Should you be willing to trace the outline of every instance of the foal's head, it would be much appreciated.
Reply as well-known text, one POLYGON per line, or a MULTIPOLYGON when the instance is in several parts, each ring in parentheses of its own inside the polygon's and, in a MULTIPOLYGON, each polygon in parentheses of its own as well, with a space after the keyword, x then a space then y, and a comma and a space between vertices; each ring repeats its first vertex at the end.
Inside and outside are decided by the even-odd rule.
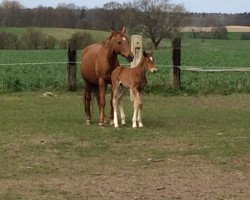
POLYGON ((125 57, 128 62, 132 62, 134 57, 133 52, 132 54, 131 49, 129 44, 129 40, 125 33, 126 31, 124 26, 121 31, 118 31, 116 32, 112 30, 112 34, 109 39, 110 41, 110 45, 113 50, 114 53, 119 54, 124 57, 125 57))
POLYGON ((143 67, 149 71, 153 73, 157 72, 157 69, 154 63, 153 52, 149 52, 143 51, 143 59, 142 57, 143 63, 143 67))

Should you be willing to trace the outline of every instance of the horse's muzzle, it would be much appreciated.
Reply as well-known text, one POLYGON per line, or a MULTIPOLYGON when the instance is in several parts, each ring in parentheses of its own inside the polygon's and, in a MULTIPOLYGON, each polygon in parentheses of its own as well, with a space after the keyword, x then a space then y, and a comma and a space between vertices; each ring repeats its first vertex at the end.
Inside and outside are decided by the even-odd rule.
POLYGON ((132 62, 134 58, 133 54, 130 54, 130 55, 126 57, 126 59, 128 62, 132 62))

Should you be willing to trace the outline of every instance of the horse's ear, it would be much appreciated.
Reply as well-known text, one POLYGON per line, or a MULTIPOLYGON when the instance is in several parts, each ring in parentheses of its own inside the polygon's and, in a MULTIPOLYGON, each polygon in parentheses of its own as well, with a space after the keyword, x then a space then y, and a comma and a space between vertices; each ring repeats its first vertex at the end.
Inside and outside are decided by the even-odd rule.
POLYGON ((147 55, 146 51, 143 51, 143 56, 146 57, 147 57, 147 55))
POLYGON ((126 29, 125 26, 124 26, 121 31, 124 35, 126 33, 126 29))
POLYGON ((113 34, 115 31, 113 28, 110 28, 110 32, 113 34))
POLYGON ((150 48, 149 53, 152 57, 153 55, 153 50, 151 49, 150 48))

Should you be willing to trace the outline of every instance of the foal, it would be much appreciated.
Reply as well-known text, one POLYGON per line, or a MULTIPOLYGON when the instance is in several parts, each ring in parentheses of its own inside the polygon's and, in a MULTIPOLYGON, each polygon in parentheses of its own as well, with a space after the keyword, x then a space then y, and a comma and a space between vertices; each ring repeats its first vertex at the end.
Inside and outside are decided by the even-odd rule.
POLYGON ((129 88, 132 90, 134 97, 134 112, 132 122, 133 123, 132 127, 135 128, 137 127, 137 121, 139 126, 139 127, 143 127, 141 116, 141 110, 143 106, 142 92, 147 83, 146 70, 148 70, 153 73, 157 71, 155 64, 154 65, 153 53, 146 53, 144 50, 140 63, 134 68, 128 68, 120 66, 115 69, 112 73, 111 77, 112 85, 113 98, 114 116, 114 126, 119 128, 118 121, 117 111, 119 106, 121 117, 121 123, 126 125, 124 110, 121 101, 125 91, 125 88, 129 88))

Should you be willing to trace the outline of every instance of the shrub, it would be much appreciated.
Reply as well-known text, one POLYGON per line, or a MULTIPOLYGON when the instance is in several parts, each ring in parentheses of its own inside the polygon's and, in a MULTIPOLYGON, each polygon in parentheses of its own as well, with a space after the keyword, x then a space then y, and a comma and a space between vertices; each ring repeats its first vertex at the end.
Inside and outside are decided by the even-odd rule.
POLYGON ((59 45, 59 49, 67 49, 67 47, 68 41, 66 40, 59 40, 58 45, 59 45))
POLYGON ((43 44, 43 48, 46 49, 55 49, 55 46, 57 42, 55 38, 51 36, 45 36, 44 39, 43 44))
POLYGON ((194 30, 191 30, 190 35, 189 33, 189 37, 196 39, 227 39, 228 37, 228 32, 226 27, 224 26, 219 26, 217 27, 213 27, 210 32, 204 31, 200 31, 198 32, 194 30))
POLYGON ((217 27, 213 27, 211 30, 211 38, 214 39, 227 39, 228 32, 226 27, 224 26, 219 26, 217 27))
POLYGON ((247 33, 242 33, 241 36, 241 40, 250 40, 250 32, 245 32, 247 33))
POLYGON ((95 41, 90 33, 89 33, 85 31, 83 32, 78 32, 74 33, 71 37, 72 40, 76 41, 76 49, 82 49, 87 46, 91 44, 95 43, 95 41))
POLYGON ((18 46, 18 38, 15 34, 7 32, 0 32, 0 49, 16 49, 18 46))
POLYGON ((56 40, 54 37, 46 35, 45 34, 34 29, 30 28, 24 33, 20 39, 20 49, 36 49, 34 50, 41 49, 54 49, 56 44, 56 40))

